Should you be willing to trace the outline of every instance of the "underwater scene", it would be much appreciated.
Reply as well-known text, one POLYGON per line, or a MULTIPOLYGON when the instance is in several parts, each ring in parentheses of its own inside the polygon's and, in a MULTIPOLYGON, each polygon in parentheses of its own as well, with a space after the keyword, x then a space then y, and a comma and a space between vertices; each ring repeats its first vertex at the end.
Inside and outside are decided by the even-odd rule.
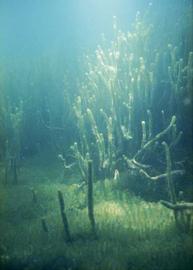
POLYGON ((76 0, 0 0, 0 269, 5 270, 193 270, 193 70, 193 0, 76 0))

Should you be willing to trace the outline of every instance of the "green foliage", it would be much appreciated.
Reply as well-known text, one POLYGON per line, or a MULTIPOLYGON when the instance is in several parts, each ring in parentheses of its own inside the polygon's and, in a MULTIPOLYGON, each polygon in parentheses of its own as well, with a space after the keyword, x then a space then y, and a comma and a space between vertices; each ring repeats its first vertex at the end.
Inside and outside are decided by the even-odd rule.
POLYGON ((30 189, 31 185, 29 180, 29 184, 6 188, 1 187, 0 196, 1 200, 0 215, 0 228, 2 233, 0 238, 1 254, 1 264, 6 269, 12 265, 16 266, 18 261, 21 270, 23 264, 30 269, 41 269, 44 267, 57 270, 59 266, 54 266, 55 261, 62 257, 61 267, 65 269, 65 263, 69 264, 70 269, 110 269, 130 269, 134 270, 139 269, 161 269, 165 270, 174 269, 182 269, 185 264, 187 269, 191 269, 193 263, 191 254, 192 246, 191 236, 183 234, 180 237, 174 226, 174 218, 170 211, 166 209, 159 203, 148 203, 125 192, 119 192, 116 184, 107 179, 103 182, 97 182, 94 186, 95 216, 97 223, 96 227, 98 238, 94 240, 90 233, 90 229, 85 200, 86 200, 86 190, 80 190, 77 184, 66 185, 55 183, 34 184, 33 186, 37 193, 37 204, 33 200, 33 195, 30 189), (65 244, 63 237, 63 228, 61 223, 60 210, 58 203, 57 192, 60 189, 64 195, 66 213, 68 216, 69 224, 73 240, 71 244, 65 244), (41 222, 42 218, 47 221, 48 233, 42 229, 41 222))

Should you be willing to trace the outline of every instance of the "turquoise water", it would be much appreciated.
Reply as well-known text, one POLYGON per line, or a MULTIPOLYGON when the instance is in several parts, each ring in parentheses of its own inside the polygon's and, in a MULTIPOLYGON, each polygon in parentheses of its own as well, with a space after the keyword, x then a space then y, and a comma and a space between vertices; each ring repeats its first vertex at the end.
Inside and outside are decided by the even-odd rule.
POLYGON ((64 269, 134 270, 141 269, 177 270, 192 269, 193 196, 192 167, 193 163, 192 126, 193 48, 193 8, 190 0, 172 1, 93 0, 23 1, 8 1, 0 0, 0 7, 0 265, 4 270, 29 269, 55 270, 64 269))

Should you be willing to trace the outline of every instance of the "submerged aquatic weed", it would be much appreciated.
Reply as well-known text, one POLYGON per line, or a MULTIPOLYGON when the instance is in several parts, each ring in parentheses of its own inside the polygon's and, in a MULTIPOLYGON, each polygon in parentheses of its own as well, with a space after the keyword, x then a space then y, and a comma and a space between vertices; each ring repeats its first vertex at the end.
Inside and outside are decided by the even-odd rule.
MULTIPOLYGON (((175 195, 171 193, 171 198, 174 204, 164 201, 163 206, 159 203, 147 202, 128 193, 125 186, 121 191, 120 186, 124 185, 121 172, 129 170, 127 181, 131 181, 131 175, 138 182, 143 196, 145 192, 140 181, 144 178, 151 181, 168 180, 169 191, 173 190, 171 177, 180 176, 184 173, 184 161, 173 162, 173 157, 184 157, 173 150, 181 150, 178 144, 184 133, 177 128, 182 126, 184 115, 189 116, 192 99, 193 52, 186 49, 186 53, 181 53, 184 46, 167 40, 163 47, 154 42, 154 25, 145 23, 145 19, 139 11, 132 28, 128 33, 120 30, 115 17, 113 22, 114 38, 110 46, 105 44, 98 47, 94 55, 86 57, 86 71, 76 90, 72 95, 67 94, 70 89, 65 85, 64 95, 58 94, 49 77, 44 75, 46 69, 38 70, 35 81, 30 81, 24 104, 24 115, 23 109, 14 104, 8 114, 10 126, 15 140, 9 142, 13 143, 13 154, 19 153, 21 138, 27 137, 23 143, 24 150, 30 132, 33 143, 31 149, 41 150, 41 142, 48 137, 44 146, 51 148, 54 144, 54 155, 59 149, 59 156, 65 170, 74 169, 74 163, 78 167, 77 179, 68 179, 67 175, 63 175, 62 184, 59 184, 57 173, 49 175, 49 165, 44 167, 45 156, 36 163, 41 163, 41 171, 21 169, 21 183, 26 185, 0 188, 0 198, 5 197, 7 203, 0 206, 0 230, 4 232, 0 240, 4 248, 0 261, 8 268, 9 261, 16 259, 30 261, 25 268, 38 269, 37 265, 31 262, 37 261, 40 269, 56 269, 60 268, 71 269, 132 269, 181 269, 185 265, 192 266, 192 241, 189 229, 179 233, 174 226, 174 217, 171 211, 164 208, 164 204, 174 210, 178 207, 187 207, 188 203, 176 203, 175 195), (76 240, 70 244, 64 243, 60 230, 61 224, 60 213, 68 240, 76 240), (31 127, 34 122, 37 130, 42 132, 41 136, 36 136, 31 127), (97 239, 90 234, 88 211, 93 233, 97 232, 97 239), (27 187, 28 181, 33 182, 33 186, 38 195, 27 187), (91 158, 96 180, 91 178, 91 158), (30 126, 23 131, 23 118, 25 123, 29 120, 30 126), (59 189, 60 214, 56 194, 59 189), (58 106, 65 96, 65 105, 58 106), (74 141, 70 149, 70 153, 65 150, 74 141), (162 143, 165 147, 166 155, 165 160, 162 143), (43 90, 43 95, 38 94, 39 89, 43 90), (63 150, 63 142, 68 142, 63 150), (166 166, 166 172, 161 173, 166 166), (54 125, 59 124, 62 128, 54 125)), ((4 108, 0 106, 0 117, 1 122, 0 141, 4 141, 4 108)), ((188 210, 186 218, 189 224, 191 218, 188 210)))
MULTIPOLYGON (((125 155, 128 161, 137 150, 141 148, 152 139, 156 137, 155 144, 148 149, 146 155, 143 151, 143 163, 151 163, 153 159, 153 151, 160 151, 159 140, 166 138, 167 134, 157 139, 156 134, 162 134, 162 130, 167 129, 167 124, 173 117, 181 119, 180 112, 183 105, 182 96, 186 95, 192 71, 192 62, 191 51, 187 60, 182 59, 179 53, 180 48, 171 44, 166 43, 164 49, 158 49, 153 47, 155 43, 151 42, 155 30, 151 24, 147 23, 147 19, 138 12, 131 31, 128 34, 120 30, 117 25, 117 18, 113 20, 114 39, 109 47, 104 44, 98 47, 93 57, 86 56, 87 71, 83 81, 80 84, 78 96, 74 103, 73 109, 76 116, 79 137, 78 146, 80 155, 86 160, 85 154, 88 153, 89 157, 93 160, 95 171, 97 178, 113 177, 115 170, 119 168, 118 163, 124 163, 125 155), (163 120, 163 126, 158 128, 157 123, 161 113, 163 120), (167 105, 170 109, 167 115, 162 113, 167 105), (175 103, 179 110, 176 110, 175 103), (158 101, 163 99, 163 103, 158 101)), ((172 135, 167 135, 171 140, 171 146, 172 150, 176 147, 183 135, 182 131, 178 132, 176 123, 172 123, 172 135)), ((154 160, 155 170, 159 170, 161 166, 160 161, 164 157, 160 156, 154 160)), ((139 167, 144 164, 138 163, 139 167)), ((148 175, 144 172, 143 176, 148 175)), ((141 173, 138 177, 142 177, 141 173)))

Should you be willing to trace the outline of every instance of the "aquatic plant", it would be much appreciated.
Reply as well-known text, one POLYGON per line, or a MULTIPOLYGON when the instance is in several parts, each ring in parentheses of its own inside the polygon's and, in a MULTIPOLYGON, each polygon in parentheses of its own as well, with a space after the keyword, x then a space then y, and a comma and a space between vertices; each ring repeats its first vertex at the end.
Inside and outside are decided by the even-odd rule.
MULTIPOLYGON (((193 71, 193 50, 189 37, 182 41, 180 28, 177 39, 170 38, 175 34, 161 33, 159 23, 154 25, 137 11, 135 22, 128 33, 120 30, 115 16, 113 21, 114 40, 110 43, 104 39, 94 54, 85 57, 85 69, 80 66, 87 73, 78 74, 74 68, 68 84, 67 79, 63 77, 65 63, 60 67, 61 59, 55 59, 56 66, 52 65, 51 59, 42 59, 36 63, 23 75, 22 70, 28 68, 23 62, 16 65, 22 67, 20 72, 7 78, 6 95, 0 91, 0 161, 5 158, 5 182, 12 180, 16 183, 19 178, 20 185, 0 186, 0 267, 4 269, 94 269, 132 269, 164 270, 192 268, 193 264, 192 252, 193 212, 193 204, 178 194, 187 178, 189 187, 191 179, 187 172, 191 174, 192 150, 189 146, 192 140, 191 122, 193 71), (146 202, 142 198, 145 192, 143 181, 150 187, 152 182, 157 187, 156 202, 152 202, 151 189, 146 202), (140 190, 137 198, 126 185, 133 180, 140 190), (18 160, 21 153, 23 165, 18 173, 18 160), (164 188, 163 200, 158 201, 163 194, 158 187, 164 188), (55 157, 59 153, 58 158, 62 164, 60 168, 55 157), (76 87, 75 73, 80 75, 76 87), (182 145, 188 137, 186 146, 182 145), (32 157, 35 152, 39 155, 32 157)), ((172 29, 174 24, 171 17, 172 29)))
POLYGON ((0 145, 0 149, 1 161, 5 161, 5 157, 7 156, 8 151, 11 156, 15 155, 15 152, 19 152, 18 150, 20 147, 20 137, 19 139, 21 128, 20 130, 22 118, 22 99, 19 99, 17 103, 13 103, 11 98, 9 95, 9 91, 7 88, 7 75, 5 71, 1 67, 0 74, 0 145))
MULTIPOLYGON (((85 74, 85 80, 80 84, 79 93, 74 102, 73 109, 77 125, 78 139, 75 145, 71 147, 74 157, 78 164, 81 173, 84 179, 85 166, 84 164, 88 157, 92 158, 97 178, 103 178, 108 177, 112 178, 116 169, 121 168, 124 160, 130 168, 134 169, 138 168, 140 175, 153 180, 165 177, 167 175, 151 176, 144 169, 150 169, 150 171, 159 171, 162 162, 165 162, 163 153, 160 143, 165 140, 169 145, 172 152, 178 145, 186 128, 182 131, 182 125, 179 125, 180 132, 177 128, 177 124, 181 122, 182 117, 186 117, 190 120, 190 116, 184 115, 188 112, 184 106, 184 102, 192 102, 190 81, 192 81, 192 52, 189 52, 189 56, 183 59, 179 53, 180 48, 175 47, 171 44, 165 44, 164 48, 157 49, 152 39, 154 29, 152 24, 146 23, 146 19, 138 12, 131 32, 126 33, 118 29, 116 18, 114 18, 113 28, 115 37, 109 48, 106 44, 99 46, 93 57, 86 56, 86 61, 87 71, 85 74), (160 118, 162 118, 162 125, 158 124, 160 118), (153 162, 154 164, 153 169, 149 164, 153 162)), ((174 170, 171 174, 180 175, 185 171, 181 170, 174 170)))
POLYGON ((23 121, 23 106, 22 102, 20 102, 19 107, 13 107, 12 109, 11 105, 8 105, 4 108, 5 110, 4 126, 5 138, 6 139, 4 147, 4 154, 5 177, 4 182, 6 185, 11 178, 12 182, 16 184, 18 181, 18 165, 20 160, 21 150, 21 136, 23 121))
POLYGON ((39 200, 39 207, 33 204, 29 195, 30 191, 27 185, 18 185, 7 189, 4 185, 0 191, 0 199, 5 195, 6 204, 1 204, 0 212, 1 216, 0 223, 0 228, 5 232, 1 235, 0 262, 7 267, 11 262, 15 265, 17 260, 21 263, 28 261, 27 265, 33 269, 40 269, 46 264, 51 265, 52 261, 63 256, 72 260, 82 269, 112 269, 116 265, 117 269, 128 269, 128 264, 133 266, 134 269, 155 269, 158 264, 160 269, 179 269, 179 265, 183 267, 188 262, 187 269, 192 269, 192 240, 190 234, 181 234, 173 227, 174 217, 171 212, 159 203, 148 202, 144 201, 139 198, 125 192, 121 192, 121 196, 117 196, 113 189, 113 185, 111 180, 106 180, 105 188, 107 196, 105 200, 101 188, 103 182, 99 182, 94 183, 95 216, 97 221, 97 230, 99 237, 95 240, 89 238, 90 228, 87 216, 87 206, 85 205, 82 209, 76 208, 76 201, 74 204, 74 198, 84 202, 84 192, 77 192, 77 188, 72 185, 66 185, 55 182, 50 178, 53 184, 47 183, 43 184, 37 183, 35 187, 40 195, 39 200), (57 190, 61 190, 65 197, 66 206, 65 210, 69 220, 72 234, 74 240, 70 245, 63 241, 59 228, 61 221, 60 213, 56 210, 58 207, 58 201, 56 196, 57 190), (41 222, 42 214, 49 225, 49 230, 48 234, 42 230, 41 222), (25 238, 25 242, 20 240, 25 238))
POLYGON ((172 178, 172 165, 169 148, 166 142, 163 142, 162 144, 164 148, 165 152, 166 160, 166 175, 168 190, 169 194, 170 202, 161 200, 161 203, 166 207, 173 210, 174 215, 176 224, 179 229, 184 230, 188 232, 192 231, 193 227, 192 221, 193 219, 193 203, 189 202, 178 202, 177 199, 176 195, 175 188, 172 178))
MULTIPOLYGON (((174 116, 173 116, 168 126, 160 132, 158 133, 153 137, 148 140, 144 143, 143 142, 143 137, 145 136, 142 136, 142 140, 141 147, 134 155, 131 159, 127 158, 124 154, 123 157, 127 164, 128 168, 134 170, 148 179, 153 180, 158 180, 162 178, 169 178, 168 183, 169 191, 170 193, 173 188, 172 187, 172 182, 170 179, 171 177, 167 175, 182 175, 185 173, 184 170, 174 170, 172 171, 168 169, 167 168, 167 173, 154 176, 150 176, 147 172, 147 170, 152 170, 152 166, 147 164, 147 160, 146 155, 151 155, 151 159, 152 159, 152 155, 155 155, 157 151, 160 152, 159 145, 158 146, 159 141, 163 138, 170 132, 171 132, 175 125, 176 121, 176 117, 174 116)), ((176 132, 175 136, 170 144, 170 147, 174 145, 181 132, 177 134, 176 132)), ((171 163, 168 152, 170 150, 168 150, 166 155, 167 159, 167 163, 168 167, 171 167, 170 163, 171 163)), ((172 194, 172 200, 173 202, 174 195, 174 191, 170 194, 172 194)), ((165 142, 161 143, 165 145, 165 142)))

